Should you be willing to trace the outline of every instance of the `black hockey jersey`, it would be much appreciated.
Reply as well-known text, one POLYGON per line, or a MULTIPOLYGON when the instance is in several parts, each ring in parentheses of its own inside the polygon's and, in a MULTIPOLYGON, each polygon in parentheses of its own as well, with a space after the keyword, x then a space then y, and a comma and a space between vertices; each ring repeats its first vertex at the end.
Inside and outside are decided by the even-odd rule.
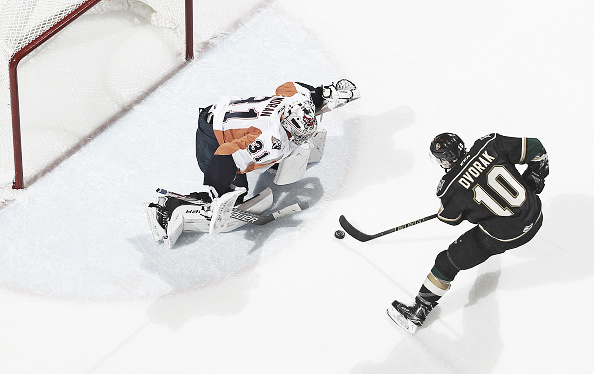
POLYGON ((478 139, 461 162, 448 171, 440 181, 437 190, 437 195, 441 201, 441 207, 437 218, 447 223, 456 225, 465 220, 478 225, 487 234, 497 239, 505 241, 516 239, 528 231, 541 214, 541 203, 539 197, 529 189, 515 165, 527 163, 539 155, 546 152, 538 139, 508 137, 493 133, 478 139))

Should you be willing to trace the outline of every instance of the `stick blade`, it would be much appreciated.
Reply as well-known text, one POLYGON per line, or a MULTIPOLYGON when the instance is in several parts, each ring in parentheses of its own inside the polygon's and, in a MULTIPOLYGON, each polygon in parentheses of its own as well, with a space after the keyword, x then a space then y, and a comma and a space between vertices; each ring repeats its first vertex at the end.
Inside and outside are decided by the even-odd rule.
POLYGON ((307 209, 310 205, 306 202, 302 202, 300 203, 296 203, 281 209, 277 211, 267 215, 261 217, 256 221, 251 223, 257 225, 262 225, 266 224, 275 220, 298 212, 307 209))
POLYGON ((359 241, 364 242, 368 241, 374 238, 374 236, 365 234, 358 230, 348 222, 348 221, 343 214, 339 218, 339 222, 341 226, 348 234, 354 238, 359 241))

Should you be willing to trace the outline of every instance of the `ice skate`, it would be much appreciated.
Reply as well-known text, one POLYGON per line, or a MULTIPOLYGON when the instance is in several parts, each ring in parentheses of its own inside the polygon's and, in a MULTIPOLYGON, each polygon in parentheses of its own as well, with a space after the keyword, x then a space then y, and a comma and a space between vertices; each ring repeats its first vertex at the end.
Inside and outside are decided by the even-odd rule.
POLYGON ((387 314, 396 324, 412 334, 414 334, 418 328, 423 324, 427 316, 435 306, 437 303, 430 304, 423 301, 416 296, 414 305, 408 306, 396 300, 394 300, 387 310, 387 314))
MULTIPOLYGON (((189 203, 177 198, 156 194, 152 202, 143 202, 143 206, 153 239, 157 242, 162 241, 172 247, 183 230, 183 217, 178 217, 172 214, 176 209, 182 205, 186 207, 191 206, 203 211, 208 210, 209 202, 196 199, 197 202, 189 203)), ((198 194, 193 198, 200 197, 197 192, 193 194, 198 194)))
POLYGON ((155 196, 154 202, 143 202, 143 207, 147 221, 149 225, 153 239, 158 242, 167 237, 167 226, 170 216, 165 206, 168 197, 155 196))

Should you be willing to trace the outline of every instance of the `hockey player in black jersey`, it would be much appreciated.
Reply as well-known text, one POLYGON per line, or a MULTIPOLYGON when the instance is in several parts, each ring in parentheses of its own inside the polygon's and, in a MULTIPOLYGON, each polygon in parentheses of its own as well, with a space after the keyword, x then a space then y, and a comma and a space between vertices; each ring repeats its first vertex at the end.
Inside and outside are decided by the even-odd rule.
POLYGON ((413 305, 406 305, 396 300, 389 306, 387 313, 394 322, 412 333, 422 325, 430 311, 436 306, 438 301, 449 289, 451 283, 459 271, 472 268, 484 262, 490 257, 520 246, 531 240, 541 227, 543 220, 539 195, 544 187, 544 181, 549 172, 548 157, 545 149, 538 139, 509 137, 493 133, 478 139, 468 152, 460 136, 450 133, 444 133, 435 137, 430 145, 430 150, 435 159, 446 171, 438 186, 437 195, 442 202, 437 218, 448 224, 457 225, 466 220, 477 225, 461 236, 436 256, 435 263, 420 289, 413 305), (522 175, 515 164, 528 164, 522 175))

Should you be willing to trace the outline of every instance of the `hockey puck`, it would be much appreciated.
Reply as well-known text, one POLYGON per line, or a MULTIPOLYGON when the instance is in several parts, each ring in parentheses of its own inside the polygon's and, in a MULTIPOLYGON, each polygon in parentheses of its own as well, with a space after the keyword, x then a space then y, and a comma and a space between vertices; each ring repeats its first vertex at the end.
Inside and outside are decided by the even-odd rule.
POLYGON ((335 237, 339 239, 343 239, 345 236, 345 232, 341 230, 336 230, 334 234, 335 237))

